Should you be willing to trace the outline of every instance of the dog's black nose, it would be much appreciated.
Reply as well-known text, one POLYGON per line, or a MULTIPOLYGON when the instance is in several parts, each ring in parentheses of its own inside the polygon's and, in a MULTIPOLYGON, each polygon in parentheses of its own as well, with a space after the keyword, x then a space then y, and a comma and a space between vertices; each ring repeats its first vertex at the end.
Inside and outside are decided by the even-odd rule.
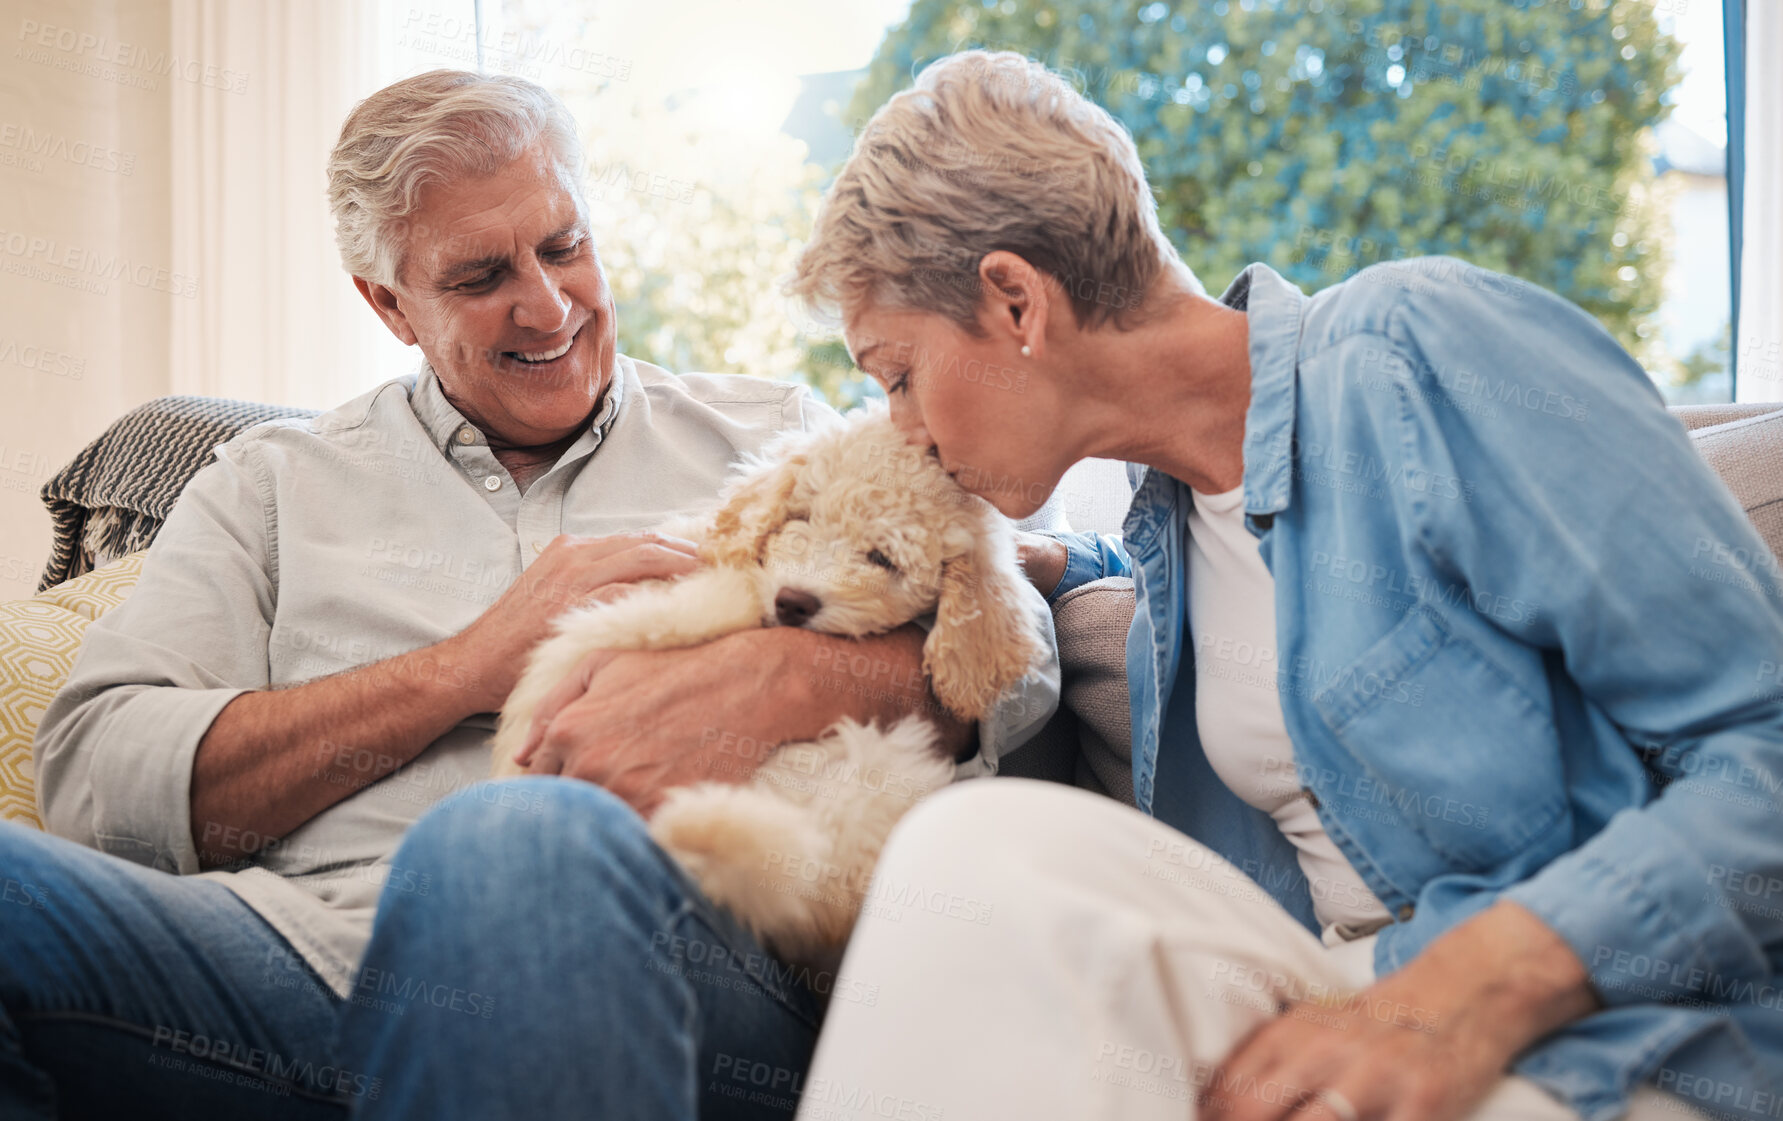
POLYGON ((791 588, 783 588, 776 595, 775 603, 777 620, 783 626, 801 626, 817 613, 823 605, 817 597, 807 592, 791 588))

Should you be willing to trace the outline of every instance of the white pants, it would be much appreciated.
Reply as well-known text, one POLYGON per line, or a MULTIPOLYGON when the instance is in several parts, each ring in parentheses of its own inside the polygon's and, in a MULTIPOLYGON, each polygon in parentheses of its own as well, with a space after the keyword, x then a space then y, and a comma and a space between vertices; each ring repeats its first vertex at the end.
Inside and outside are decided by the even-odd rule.
MULTIPOLYGON (((888 843, 841 971, 798 1112, 799 1121, 898 1118, 926 1121, 1019 1118, 1023 1121, 1192 1120, 1197 1085, 1248 1031, 1276 1014, 1275 994, 1301 1000, 1362 989, 1373 981, 1372 938, 1326 948, 1243 873, 1192 840, 1129 807, 1071 787, 1038 781, 1001 779, 965 783, 941 792, 907 817, 888 843)), ((1471 1116, 1471 1121, 1575 1121, 1576 1115, 1529 1080, 1509 1075, 1471 1116)), ((1643 1087, 1629 1116, 1639 1121, 1677 1121, 1699 1116, 1680 1099, 1643 1087)), ((1418 1009, 1369 1009, 1415 1026, 1418 1009)))

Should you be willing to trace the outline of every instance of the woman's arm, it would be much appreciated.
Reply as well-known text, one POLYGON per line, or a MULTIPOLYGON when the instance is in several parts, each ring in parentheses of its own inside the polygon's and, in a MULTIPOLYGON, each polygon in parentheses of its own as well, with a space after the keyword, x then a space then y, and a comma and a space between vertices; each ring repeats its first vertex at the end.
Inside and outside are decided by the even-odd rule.
MULTIPOLYGON (((1437 938, 1414 961, 1359 993, 1289 1004, 1276 1019, 1244 1040, 1204 1082, 1202 1102, 1224 1121, 1270 1121, 1332 1090, 1363 1119, 1399 1117, 1446 1121, 1463 1117, 1494 1088, 1517 1054, 1542 1037, 1600 1007, 1578 955, 1540 919, 1515 903, 1503 900, 1437 938), (1287 1095, 1255 1089, 1286 1086, 1297 1092, 1287 1095)), ((1327 1104, 1324 1112, 1293 1115, 1344 1118, 1327 1104)))
POLYGON ((1654 988, 1631 972, 1630 963, 1727 983, 1766 980, 1774 971, 1764 947, 1783 944, 1783 907, 1751 907, 1729 869, 1783 883, 1783 690, 1766 669, 1783 664, 1783 590, 1775 560, 1740 506, 1700 455, 1641 367, 1587 314, 1540 288, 1444 285, 1407 295, 1394 324, 1395 346, 1418 390, 1394 402, 1405 440, 1428 462, 1439 458, 1472 490, 1471 502, 1428 502, 1410 512, 1425 550, 1469 587, 1543 605, 1539 620, 1513 633, 1539 647, 1645 763, 1658 795, 1624 810, 1505 894, 1556 932, 1586 966, 1596 993, 1609 1006, 1652 1001, 1654 988), (1508 384, 1518 392, 1493 392, 1493 409, 1481 408, 1484 389, 1508 384))
MULTIPOLYGON (((1365 991, 1354 1015, 1295 1007, 1238 1047, 1210 1085, 1214 1097, 1264 1077, 1345 1096, 1362 1117, 1462 1118, 1529 1044, 1598 1008, 1657 1000, 1655 988, 1705 1000, 1744 982, 1765 983, 1775 970, 1764 947, 1783 944, 1783 908, 1750 907, 1741 885, 1783 882, 1783 783, 1783 592, 1774 560, 1737 503, 1701 458, 1642 370, 1593 319, 1554 295, 1497 278, 1497 283, 1418 285, 1387 319, 1383 340, 1354 348, 1356 368, 1344 369, 1345 409, 1368 418, 1384 446, 1404 449, 1404 466, 1454 477, 1466 498, 1450 501, 1404 488, 1394 496, 1406 535, 1461 586, 1542 606, 1535 620, 1501 627, 1538 649, 1646 763, 1656 794, 1620 787, 1573 800, 1580 816, 1576 845, 1504 892, 1496 903, 1433 941, 1418 956, 1365 991)), ((1281 1115, 1240 1093, 1229 1116, 1237 1121, 1281 1115)))
POLYGON ((1131 562, 1118 535, 1070 532, 1057 534, 1017 532, 1018 557, 1031 583, 1051 602, 1082 584, 1108 576, 1125 576, 1131 574, 1131 562))

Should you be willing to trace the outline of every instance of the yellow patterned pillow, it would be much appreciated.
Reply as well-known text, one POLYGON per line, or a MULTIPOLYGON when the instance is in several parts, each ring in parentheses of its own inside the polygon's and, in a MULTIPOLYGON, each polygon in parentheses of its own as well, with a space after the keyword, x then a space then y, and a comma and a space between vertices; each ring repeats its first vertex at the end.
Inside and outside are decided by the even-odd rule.
POLYGON ((25 600, 0 603, 0 817, 41 828, 36 806, 32 752, 34 732, 51 700, 70 674, 88 624, 122 602, 139 581, 144 552, 138 552, 25 600))

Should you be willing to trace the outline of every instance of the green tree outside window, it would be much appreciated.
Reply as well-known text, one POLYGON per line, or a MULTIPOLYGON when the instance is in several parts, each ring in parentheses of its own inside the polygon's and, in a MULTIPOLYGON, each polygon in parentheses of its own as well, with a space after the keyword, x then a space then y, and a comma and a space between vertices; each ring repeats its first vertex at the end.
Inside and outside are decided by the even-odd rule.
POLYGON ((1162 226, 1190 266, 1216 291, 1249 262, 1264 261, 1310 292, 1380 261, 1429 254, 1451 254, 1558 291, 1598 318, 1632 354, 1652 366, 1659 361, 1657 311, 1662 294, 1670 227, 1651 172, 1651 128, 1669 113, 1666 95, 1679 79, 1679 44, 1659 29, 1652 3, 1639 0, 1224 0, 1170 5, 1134 0, 915 0, 907 19, 884 40, 848 114, 857 126, 934 58, 972 47, 1015 50, 1062 72, 1130 129, 1158 197, 1162 226))

